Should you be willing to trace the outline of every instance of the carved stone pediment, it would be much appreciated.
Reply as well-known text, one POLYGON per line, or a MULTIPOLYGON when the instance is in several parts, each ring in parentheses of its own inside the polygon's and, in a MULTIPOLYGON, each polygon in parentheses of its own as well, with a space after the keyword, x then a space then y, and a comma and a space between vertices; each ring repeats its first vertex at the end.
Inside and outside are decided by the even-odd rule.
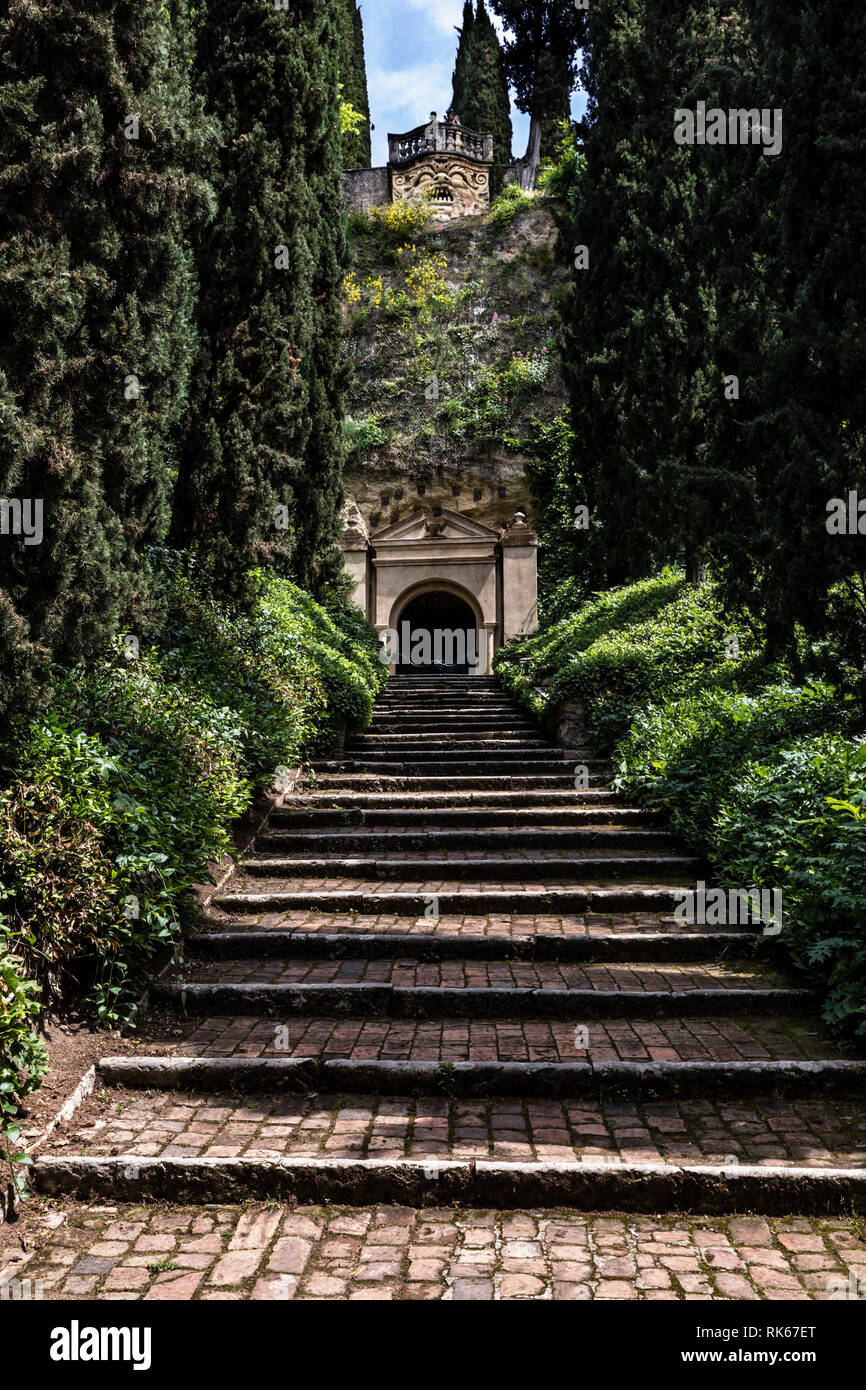
POLYGON ((499 533, 481 524, 444 508, 441 517, 428 517, 420 511, 373 534, 370 542, 379 548, 431 539, 476 544, 480 541, 495 544, 499 539, 499 533))

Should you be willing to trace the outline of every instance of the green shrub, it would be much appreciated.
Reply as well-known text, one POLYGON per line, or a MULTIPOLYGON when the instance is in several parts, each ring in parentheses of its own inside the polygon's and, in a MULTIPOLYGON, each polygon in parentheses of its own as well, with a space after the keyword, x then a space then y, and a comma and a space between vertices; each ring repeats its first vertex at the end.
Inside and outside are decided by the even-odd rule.
POLYGON ((727 888, 768 888, 782 891, 785 928, 781 941, 794 963, 821 982, 826 993, 824 1020, 840 1034, 866 1036, 866 750, 858 702, 818 679, 797 684, 788 670, 764 662, 746 628, 723 610, 713 583, 693 587, 673 572, 603 593, 500 654, 497 666, 504 684, 540 715, 569 698, 583 702, 590 741, 615 760, 617 789, 670 815, 674 828, 707 860, 718 882, 727 888))
POLYGON ((47 1068, 48 1059, 45 1044, 32 1033, 32 1022, 39 1011, 38 989, 35 983, 22 978, 23 965, 20 959, 6 950, 4 920, 0 916, 0 1185, 6 1186, 3 1169, 8 1168, 13 1189, 20 1198, 26 1196, 26 1184, 21 1168, 31 1162, 27 1154, 19 1152, 20 1128, 16 1122, 20 1099, 37 1088, 47 1068))
MULTIPOLYGON (((98 1019, 112 1024, 127 1018, 155 956, 177 945, 194 886, 209 880, 208 864, 230 849, 230 824, 246 809, 254 792, 273 784, 277 769, 329 748, 340 723, 354 731, 366 725, 386 672, 377 658, 377 639, 356 608, 334 602, 327 610, 290 582, 259 572, 257 605, 251 615, 233 615, 195 588, 177 557, 163 557, 162 614, 131 657, 120 646, 93 670, 56 671, 51 709, 43 719, 13 728, 3 754, 5 781, 0 797, 0 899, 6 912, 8 942, 42 992, 43 1007, 83 994, 98 1019)), ((12 1065, 0 1050, 0 1077, 12 1065)))
POLYGON ((491 204, 487 220, 490 227, 497 229, 503 229, 509 226, 521 210, 532 206, 532 197, 528 194, 516 183, 512 183, 505 186, 491 204))

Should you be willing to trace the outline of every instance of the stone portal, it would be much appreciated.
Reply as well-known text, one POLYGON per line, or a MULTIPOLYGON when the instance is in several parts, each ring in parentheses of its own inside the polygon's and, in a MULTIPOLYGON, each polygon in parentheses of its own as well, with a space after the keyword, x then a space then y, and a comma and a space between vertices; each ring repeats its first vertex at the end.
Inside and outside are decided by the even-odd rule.
MULTIPOLYGON (((458 612, 453 600, 460 603, 466 630, 475 634, 475 661, 441 662, 439 667, 464 664, 470 675, 489 675, 494 650, 514 637, 535 631, 537 624, 537 537, 520 511, 508 527, 499 532, 443 508, 439 517, 418 513, 367 536, 359 512, 350 510, 342 543, 346 564, 355 582, 354 599, 380 635, 393 634, 402 639, 401 622, 409 621, 409 635, 422 629, 419 613, 438 625, 430 633, 460 631, 444 621, 458 612), (427 595, 429 602, 420 608, 417 601, 427 595), (470 628, 464 609, 472 616, 470 628)), ((391 666, 403 665, 406 653, 402 645, 391 666)), ((455 650, 446 642, 442 656, 455 650)), ((437 670, 435 654, 427 669, 437 670)))

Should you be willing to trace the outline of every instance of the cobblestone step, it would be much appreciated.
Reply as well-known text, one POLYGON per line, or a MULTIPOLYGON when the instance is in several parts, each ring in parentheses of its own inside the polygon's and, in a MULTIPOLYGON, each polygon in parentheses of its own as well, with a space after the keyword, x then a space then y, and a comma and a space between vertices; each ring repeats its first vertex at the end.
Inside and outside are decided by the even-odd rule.
POLYGON ((515 993, 544 991, 617 993, 639 1004, 644 992, 668 992, 679 998, 684 992, 741 991, 746 995, 792 989, 791 977, 765 963, 732 958, 714 962, 660 962, 631 960, 623 963, 563 963, 558 960, 503 960, 481 956, 473 960, 420 961, 411 949, 404 957, 393 953, 370 958, 356 940, 354 954, 333 960, 298 955, 289 960, 241 952, 236 958, 185 964, 179 978, 177 967, 168 967, 159 983, 174 985, 182 977, 183 984, 320 985, 326 986, 363 984, 405 988, 466 990, 492 993, 507 1000, 515 993))
POLYGON ((92 1098, 44 1151, 58 1157, 73 1144, 90 1157, 126 1156, 276 1159, 290 1157, 376 1158, 422 1160, 640 1164, 785 1165, 813 1168, 862 1168, 866 1179, 866 1099, 776 1099, 769 1097, 733 1102, 704 1099, 683 1099, 666 1102, 538 1099, 533 1098, 464 1100, 444 1096, 286 1095, 161 1091, 147 1093, 115 1087, 99 1098, 92 1098))
POLYGON ((717 961, 751 946, 756 937, 750 930, 664 932, 653 929, 658 923, 650 922, 642 932, 631 926, 602 929, 577 920, 572 930, 530 932, 526 919, 520 918, 511 932, 505 923, 492 923, 488 934, 479 934, 474 918, 466 931, 462 919, 451 919, 385 922, 364 916, 353 921, 333 915, 298 914, 302 921, 296 926, 279 915, 266 930, 260 930, 261 918, 252 918, 248 927, 235 920, 230 931, 198 931, 187 943, 187 953, 194 958, 230 960, 253 952, 258 958, 335 960, 352 959, 362 953, 367 963, 402 955, 420 961, 458 961, 465 967, 475 960, 573 963, 607 963, 664 962, 684 966, 692 962, 717 961))
MULTIPOLYGON (((420 1063, 436 1076, 436 1068, 458 1063, 481 1068, 506 1064, 551 1066, 566 1090, 572 1079, 569 1074, 594 1076, 605 1064, 649 1066, 691 1063, 724 1067, 730 1063, 838 1063, 839 1050, 823 1033, 817 1018, 799 1013, 762 1009, 760 1000, 736 1018, 701 1012, 692 999, 683 999, 677 1016, 645 1019, 632 995, 623 999, 633 1007, 611 1019, 584 1019, 578 1006, 564 1020, 542 1016, 476 1018, 465 1012, 442 1010, 438 1019, 397 1019, 348 1013, 286 1015, 279 1025, 253 1012, 213 1014, 177 1021, 180 1040, 171 1051, 187 1056, 300 1058, 343 1059, 361 1065, 369 1061, 398 1067, 420 1063)), ((838 1064, 860 1077, 866 1079, 866 1060, 838 1064)))
MULTIPOLYGON (((782 1215, 695 1215, 690 1212, 667 1218, 654 1214, 666 1204, 660 1191, 649 1215, 583 1214, 539 1203, 536 1210, 495 1210, 471 1200, 450 1208, 432 1168, 418 1211, 413 1204, 323 1205, 318 1189, 314 1206, 252 1205, 239 1180, 233 1204, 177 1206, 172 1194, 150 1206, 134 1205, 118 1205, 115 1193, 84 1209, 64 1206, 34 1215, 39 1247, 0 1273, 0 1279, 21 1273, 40 1284, 45 1298, 61 1301, 85 1299, 308 1301, 405 1300, 409 1301, 808 1300, 848 1297, 848 1289, 866 1278, 866 1242, 858 1220, 845 1215, 790 1216, 793 1193, 780 1191, 782 1215)), ((391 1180, 382 1169, 376 1181, 398 1193, 404 1187, 401 1170, 394 1167, 391 1180)), ((770 1189, 771 1177, 764 1168, 753 1186, 758 1200, 770 1189)), ((347 1169, 344 1185, 359 1191, 357 1170, 347 1169)), ((507 1179, 512 1191, 519 1175, 507 1179)))
POLYGON ((302 856, 268 858, 257 855, 240 860, 238 869, 257 878, 355 877, 366 880, 392 878, 399 874, 414 880, 462 879, 469 880, 522 880, 530 867, 534 876, 550 880, 564 878, 575 880, 632 879, 644 876, 655 882, 670 876, 677 878, 701 873, 701 861, 684 854, 664 854, 654 849, 643 853, 611 849, 606 853, 532 849, 487 855, 454 850, 444 856, 438 847, 427 855, 416 857, 409 851, 402 853, 395 850, 381 859, 361 854, 347 858, 302 856))
POLYGON ((482 851, 495 854, 518 843, 523 851, 540 848, 573 850, 596 847, 668 852, 678 847, 675 838, 661 828, 645 828, 609 823, 586 825, 499 828, 495 825, 478 828, 431 829, 428 825, 413 829, 398 821, 378 829, 369 826, 352 829, 312 828, 293 831, 267 831, 256 838, 256 852, 293 851, 343 856, 348 852, 398 854, 415 850, 461 852, 482 851))

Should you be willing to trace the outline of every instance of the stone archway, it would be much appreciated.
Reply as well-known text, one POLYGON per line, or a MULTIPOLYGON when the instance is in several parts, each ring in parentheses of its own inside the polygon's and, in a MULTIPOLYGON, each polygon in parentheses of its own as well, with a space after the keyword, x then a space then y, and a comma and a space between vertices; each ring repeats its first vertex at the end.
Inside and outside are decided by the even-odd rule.
POLYGON ((474 673, 487 664, 487 637, 480 608, 468 590, 453 582, 429 580, 412 586, 397 599, 392 610, 390 627, 398 635, 399 653, 395 663, 397 674, 474 673))

